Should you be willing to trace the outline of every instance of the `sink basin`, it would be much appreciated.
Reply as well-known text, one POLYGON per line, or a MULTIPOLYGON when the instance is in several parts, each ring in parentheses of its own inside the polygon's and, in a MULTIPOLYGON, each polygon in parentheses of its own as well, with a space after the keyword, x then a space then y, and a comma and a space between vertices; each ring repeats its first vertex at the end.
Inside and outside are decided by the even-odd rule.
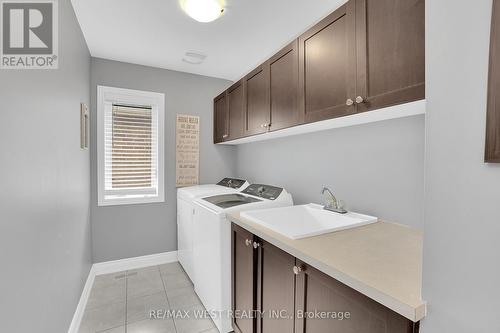
POLYGON ((371 216, 350 212, 342 214, 324 210, 322 206, 315 204, 308 204, 306 205, 301 205, 277 208, 248 211, 241 213, 241 217, 245 218, 294 240, 352 228, 377 222, 378 218, 371 216))

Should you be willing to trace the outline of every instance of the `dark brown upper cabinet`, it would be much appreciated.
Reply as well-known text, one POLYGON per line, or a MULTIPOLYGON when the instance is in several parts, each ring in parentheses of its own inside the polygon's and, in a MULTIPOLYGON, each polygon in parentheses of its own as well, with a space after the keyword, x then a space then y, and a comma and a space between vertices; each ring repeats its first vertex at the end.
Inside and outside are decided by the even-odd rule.
MULTIPOLYGON (((229 102, 228 127, 225 134, 227 140, 288 128, 297 125, 335 118, 419 100, 425 98, 425 0, 350 0, 300 36, 294 41, 242 79, 229 102), (238 109, 242 86, 243 96, 243 120, 234 109, 238 109)), ((488 137, 486 160, 493 161, 493 155, 500 162, 500 132, 498 128, 500 121, 494 105, 490 101, 488 116, 488 137)), ((490 87, 496 82, 490 73, 490 87)), ((492 64, 491 72, 500 71, 492 64)), ((490 88, 490 97, 495 94, 490 88)))
POLYGON ((247 75, 244 79, 245 89, 246 113, 246 122, 245 135, 251 135, 267 132, 270 121, 270 105, 269 100, 270 92, 269 67, 267 63, 260 66, 247 75))
POLYGON ((500 90, 500 1, 493 1, 493 7, 491 29, 490 52, 488 89, 487 112, 486 137, 485 156, 485 162, 496 163, 500 163, 500 103, 497 103, 500 90))
POLYGON ((354 99, 357 105, 357 112, 362 112, 422 99, 425 99, 425 0, 351 0, 356 2, 356 42, 357 74, 356 95, 354 99))
POLYGON ((280 51, 269 60, 270 88, 270 117, 271 121, 269 125, 269 130, 273 131, 293 126, 303 122, 302 112, 298 109, 298 42, 295 40, 280 51))
POLYGON ((214 100, 214 142, 216 143, 225 141, 229 137, 228 110, 227 99, 226 92, 224 92, 217 96, 214 100))
POLYGON ((244 106, 245 106, 244 99, 244 92, 243 81, 241 80, 231 86, 227 91, 228 108, 229 122, 229 133, 228 140, 233 140, 244 136, 245 113, 244 106))
POLYGON ((350 1, 331 14, 298 38, 299 48, 299 103, 306 122, 311 122, 348 115, 356 112, 354 105, 349 100, 353 98, 355 91, 356 70, 355 47, 355 1, 350 1))
MULTIPOLYGON (((256 301, 255 293, 256 291, 255 270, 256 264, 256 252, 253 246, 254 238, 253 234, 242 228, 233 224, 232 227, 232 279, 232 309, 248 313, 255 309, 256 301)), ((236 333, 254 333, 255 327, 255 319, 242 316, 233 316, 233 328, 236 333)))

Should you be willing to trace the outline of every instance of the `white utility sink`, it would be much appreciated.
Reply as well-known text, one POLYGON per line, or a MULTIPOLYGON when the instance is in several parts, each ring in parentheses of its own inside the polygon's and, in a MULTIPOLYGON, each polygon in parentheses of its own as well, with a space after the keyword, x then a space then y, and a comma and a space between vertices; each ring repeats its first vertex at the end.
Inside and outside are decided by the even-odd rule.
POLYGON ((378 218, 371 216, 350 212, 343 214, 324 210, 322 206, 315 204, 303 205, 257 210, 242 212, 240 216, 261 225, 294 240, 315 236, 336 231, 348 229, 377 222, 378 218))

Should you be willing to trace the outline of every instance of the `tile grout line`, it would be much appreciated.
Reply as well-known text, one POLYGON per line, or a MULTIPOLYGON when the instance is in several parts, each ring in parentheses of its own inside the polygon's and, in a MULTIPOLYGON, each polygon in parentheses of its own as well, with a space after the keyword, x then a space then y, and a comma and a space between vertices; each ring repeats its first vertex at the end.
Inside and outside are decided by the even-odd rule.
POLYGON ((115 301, 110 301, 109 303, 101 304, 103 305, 94 306, 84 309, 87 310, 93 310, 105 307, 123 302, 123 300, 119 300, 115 301))
POLYGON ((125 333, 127 333, 128 327, 127 313, 128 309, 128 271, 126 271, 125 275, 125 325, 124 329, 125 333))
MULTIPOLYGON (((165 282, 163 279, 163 276, 159 265, 158 268, 158 269, 160 273, 160 279, 161 279, 167 301, 169 309, 169 310, 173 310, 171 307, 167 291, 166 287, 165 282)), ((172 320, 174 327, 176 333, 178 332, 176 324, 174 318, 172 318, 172 320)))
POLYGON ((214 327, 204 330, 198 333, 204 333, 214 329, 215 328, 216 328, 215 324, 214 323, 214 327))
MULTIPOLYGON (((121 301, 114 301, 109 303, 98 306, 95 306, 88 309, 88 310, 92 310, 97 309, 103 307, 105 307, 123 302, 121 301)), ((120 325, 116 326, 99 331, 96 333, 104 333, 110 330, 111 330, 124 326, 125 328, 125 333, 126 333, 126 325, 120 325)), ((126 296, 127 290, 127 284, 126 270, 125 273, 125 277, 123 278, 125 281, 125 296, 126 296)), ((91 291, 94 290, 95 284, 95 280, 92 286, 91 291)), ((113 274, 120 274, 120 272, 116 273, 113 274)), ((126 302, 126 298, 125 299, 125 304, 128 304, 126 302)), ((125 312, 126 310, 126 305, 125 306, 125 312)), ((87 311, 87 307, 86 310, 84 311, 87 311)), ((113 278, 116 279, 116 277, 113 278)))

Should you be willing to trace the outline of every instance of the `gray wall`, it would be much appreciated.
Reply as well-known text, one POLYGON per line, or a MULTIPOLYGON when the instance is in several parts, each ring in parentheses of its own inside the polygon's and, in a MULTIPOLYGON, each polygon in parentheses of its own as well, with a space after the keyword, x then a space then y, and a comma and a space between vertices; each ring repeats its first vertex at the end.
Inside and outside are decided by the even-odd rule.
POLYGON ((427 92, 428 114, 426 125, 426 168, 424 260, 423 297, 429 302, 428 315, 423 322, 423 333, 458 332, 500 332, 500 284, 500 165, 483 164, 489 35, 492 0, 478 1, 431 0, 426 2, 427 12, 427 92))
POLYGON ((0 70, 0 185, 0 261, 1 265, 0 286, 0 332, 35 332, 54 333, 67 332, 91 265, 91 250, 89 212, 89 151, 80 149, 79 120, 80 101, 89 103, 90 56, 69 0, 59 0, 59 70, 0 70))
POLYGON ((230 83, 229 81, 155 68, 93 58, 91 68, 91 94, 92 98, 91 119, 91 137, 96 138, 96 86, 103 85, 165 93, 165 158, 165 189, 166 201, 162 203, 97 207, 96 146, 95 139, 91 145, 91 208, 94 262, 99 262, 177 250, 176 217, 175 158, 175 119, 177 112, 201 116, 200 133, 200 183, 215 182, 224 176, 232 175, 235 169, 234 148, 212 145, 212 98, 225 89, 230 83))
POLYGON ((322 203, 323 199, 320 192, 323 185, 330 186, 336 195, 345 202, 349 209, 360 212, 374 215, 383 219, 422 228, 424 133, 424 116, 419 116, 404 118, 319 132, 242 145, 237 149, 237 174, 254 182, 269 183, 285 187, 292 193, 295 203, 302 204, 311 202, 322 203))

